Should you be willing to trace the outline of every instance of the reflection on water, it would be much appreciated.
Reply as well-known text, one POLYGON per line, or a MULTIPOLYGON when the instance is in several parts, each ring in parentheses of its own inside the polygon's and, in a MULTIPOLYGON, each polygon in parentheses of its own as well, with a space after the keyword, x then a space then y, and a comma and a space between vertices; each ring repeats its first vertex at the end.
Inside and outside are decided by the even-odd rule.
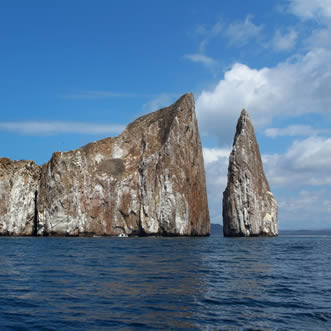
POLYGON ((297 328, 299 324, 316 329, 325 329, 331 322, 331 306, 329 298, 331 293, 331 237, 301 237, 234 239, 213 236, 208 238, 0 238, 1 251, 0 262, 0 324, 4 327, 21 327, 41 329, 101 329, 150 327, 155 328, 186 328, 190 329, 213 328, 219 329, 251 327, 259 329, 282 328, 297 328))

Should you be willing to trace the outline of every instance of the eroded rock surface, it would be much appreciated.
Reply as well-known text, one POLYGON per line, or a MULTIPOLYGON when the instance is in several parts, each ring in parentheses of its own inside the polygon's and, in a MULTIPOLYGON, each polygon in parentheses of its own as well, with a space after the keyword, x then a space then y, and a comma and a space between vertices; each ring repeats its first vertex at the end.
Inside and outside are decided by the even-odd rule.
MULTIPOLYGON (((36 209, 33 203, 20 218, 29 224, 34 219, 36 232, 40 235, 117 235, 121 233, 141 235, 209 235, 210 225, 202 150, 194 107, 194 99, 192 94, 186 94, 173 105, 142 117, 127 126, 121 135, 92 143, 74 151, 54 153, 49 162, 36 170, 40 172, 40 182, 36 181, 33 185, 27 179, 22 186, 33 198, 38 185, 36 209), (37 213, 33 219, 34 209, 37 213)), ((12 210, 8 207, 5 215, 7 227, 15 222, 12 210)), ((0 189, 2 195, 8 195, 10 184, 6 182, 0 189)), ((10 207, 19 202, 8 197, 10 207)), ((7 175, 9 181, 18 170, 13 171, 7 175)))
POLYGON ((31 235, 35 234, 37 221, 36 203, 40 179, 40 168, 32 161, 13 161, 7 158, 0 158, 0 235, 31 235))
POLYGON ((264 173, 262 162, 253 126, 246 110, 243 110, 238 121, 232 151, 229 160, 228 177, 228 181, 226 189, 223 194, 223 226, 224 236, 278 236, 277 203, 271 191, 264 173))

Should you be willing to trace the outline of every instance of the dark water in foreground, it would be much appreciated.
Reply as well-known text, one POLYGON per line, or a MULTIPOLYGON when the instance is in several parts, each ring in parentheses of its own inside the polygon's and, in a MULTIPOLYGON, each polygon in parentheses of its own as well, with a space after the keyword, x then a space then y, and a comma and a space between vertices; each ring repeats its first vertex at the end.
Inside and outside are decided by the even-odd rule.
POLYGON ((331 329, 331 236, 286 236, 275 238, 229 239, 214 235, 208 238, 0 238, 0 329, 77 330, 105 330, 146 328, 185 329, 277 329, 286 330, 295 329, 320 330, 331 329))

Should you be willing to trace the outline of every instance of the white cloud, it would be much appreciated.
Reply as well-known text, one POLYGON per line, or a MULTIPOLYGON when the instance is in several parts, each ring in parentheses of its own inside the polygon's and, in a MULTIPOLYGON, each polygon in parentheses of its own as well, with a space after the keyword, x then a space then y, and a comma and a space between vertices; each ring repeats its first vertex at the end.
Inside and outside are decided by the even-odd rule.
MULTIPOLYGON (((275 117, 284 118, 294 117, 309 113, 323 113, 327 116, 331 116, 331 96, 330 92, 331 80, 331 0, 289 0, 288 10, 299 17, 305 19, 313 19, 317 24, 305 40, 300 40, 297 31, 292 27, 288 28, 287 33, 276 31, 272 43, 273 47, 279 50, 289 51, 294 49, 297 41, 301 43, 306 47, 303 53, 292 54, 288 59, 270 67, 254 68, 242 63, 234 63, 231 68, 226 71, 223 78, 214 87, 203 90, 197 98, 197 112, 201 131, 203 135, 212 135, 218 137, 221 145, 230 143, 233 137, 236 121, 242 108, 246 109, 249 113, 257 130, 264 128, 269 125, 275 117), (324 20, 319 20, 322 16, 324 20)), ((234 41, 248 40, 250 36, 259 36, 263 27, 254 25, 249 15, 243 23, 232 23, 225 32, 232 31, 234 41)), ((305 135, 317 133, 307 128, 296 128, 292 127, 284 131, 270 130, 266 132, 270 135, 294 135, 299 130, 306 131, 305 135)), ((301 31, 300 27, 296 27, 301 31)))
POLYGON ((198 54, 188 54, 184 55, 184 58, 196 63, 200 63, 204 65, 209 66, 216 64, 216 61, 212 58, 208 56, 202 54, 196 53, 198 54))
MULTIPOLYGON (((310 29, 310 36, 303 41, 307 49, 320 48, 331 49, 331 0, 288 0, 289 2, 288 11, 300 18, 304 21, 310 21, 314 23, 314 26, 308 26, 309 31, 310 29)), ((304 26, 306 27, 308 22, 304 22, 304 26)))
POLYGON ((301 190, 296 195, 284 196, 278 200, 279 214, 279 228, 284 229, 288 228, 291 229, 323 229, 331 227, 331 205, 330 192, 326 190, 317 191, 301 190))
POLYGON ((276 30, 272 43, 274 49, 280 51, 288 51, 294 48, 298 37, 298 34, 293 28, 286 33, 282 34, 280 30, 276 30))
POLYGON ((265 154, 262 157, 266 174, 271 186, 285 189, 289 187, 294 188, 294 187, 315 186, 327 186, 331 185, 331 138, 314 137, 310 137, 305 139, 295 141, 290 147, 286 153, 282 154, 275 154, 271 155, 265 154))
POLYGON ((331 132, 331 130, 325 129, 316 129, 308 125, 290 125, 290 126, 283 128, 269 128, 264 131, 265 135, 269 137, 275 138, 281 136, 309 136, 321 134, 325 133, 326 134, 331 132))
MULTIPOLYGON (((314 177, 316 178, 320 177, 323 172, 328 177, 322 176, 325 178, 331 178, 331 138, 310 137, 301 141, 295 141, 291 147, 288 151, 286 155, 286 159, 291 162, 291 168, 296 171, 313 171, 312 177, 308 180, 311 181, 314 177)), ((320 182, 324 185, 323 181, 320 182)))
POLYGON ((111 135, 120 133, 124 130, 125 126, 121 125, 94 124, 92 123, 70 122, 56 121, 27 121, 23 122, 0 122, 0 131, 8 131, 18 133, 24 135, 46 135, 69 134, 107 134, 111 135))
POLYGON ((229 44, 232 46, 243 46, 247 44, 250 40, 255 39, 259 37, 263 29, 263 25, 255 25, 252 21, 252 16, 248 15, 244 21, 231 23, 224 32, 225 36, 229 38, 229 44))
POLYGON ((223 148, 224 149, 216 148, 203 148, 204 161, 205 165, 209 165, 209 164, 214 162, 220 159, 220 158, 224 159, 225 157, 226 159, 228 158, 231 151, 231 149, 227 149, 223 148))
POLYGON ((197 99, 197 112, 202 133, 218 136, 221 144, 227 144, 231 142, 234 132, 235 124, 241 109, 245 108, 250 114, 257 129, 263 128, 270 123, 273 117, 282 116, 295 116, 307 113, 331 113, 331 95, 329 91, 331 84, 331 50, 321 48, 317 48, 310 51, 305 55, 296 57, 270 68, 254 69, 239 63, 234 64, 231 69, 225 72, 224 77, 212 90, 203 90, 197 99))
POLYGON ((327 18, 331 18, 331 0, 289 0, 289 11, 302 19, 312 19, 327 18))

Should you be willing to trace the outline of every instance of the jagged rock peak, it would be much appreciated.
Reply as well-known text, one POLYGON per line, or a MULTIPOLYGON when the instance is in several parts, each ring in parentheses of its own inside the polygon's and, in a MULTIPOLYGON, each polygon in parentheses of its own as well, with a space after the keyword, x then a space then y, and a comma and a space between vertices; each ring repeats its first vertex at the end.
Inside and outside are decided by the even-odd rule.
POLYGON ((223 194, 223 231, 225 236, 274 236, 278 235, 277 203, 271 191, 267 180, 265 176, 261 157, 253 126, 247 111, 243 109, 238 120, 233 144, 233 148, 229 158, 228 177, 228 181, 226 189, 223 194))
POLYGON ((250 135, 254 135, 255 138, 255 132, 248 113, 246 110, 247 109, 242 109, 240 116, 237 122, 236 131, 233 144, 234 146, 238 138, 241 134, 245 133, 245 129, 250 131, 250 135))
POLYGON ((22 170, 18 171, 20 164, 10 161, 7 169, 2 172, 0 166, 0 194, 3 198, 0 202, 0 234, 77 235, 118 235, 122 233, 132 235, 209 235, 210 225, 202 150, 195 111, 193 94, 186 94, 171 106, 141 117, 133 122, 117 137, 100 140, 73 151, 54 153, 50 161, 40 167, 33 164, 23 164, 22 170), (23 200, 27 206, 15 216, 11 216, 15 205, 21 205, 23 200), (17 228, 18 223, 27 225, 17 228))
POLYGON ((249 115, 247 111, 245 110, 247 109, 242 109, 241 114, 240 116, 243 117, 244 116, 249 117, 249 115))

